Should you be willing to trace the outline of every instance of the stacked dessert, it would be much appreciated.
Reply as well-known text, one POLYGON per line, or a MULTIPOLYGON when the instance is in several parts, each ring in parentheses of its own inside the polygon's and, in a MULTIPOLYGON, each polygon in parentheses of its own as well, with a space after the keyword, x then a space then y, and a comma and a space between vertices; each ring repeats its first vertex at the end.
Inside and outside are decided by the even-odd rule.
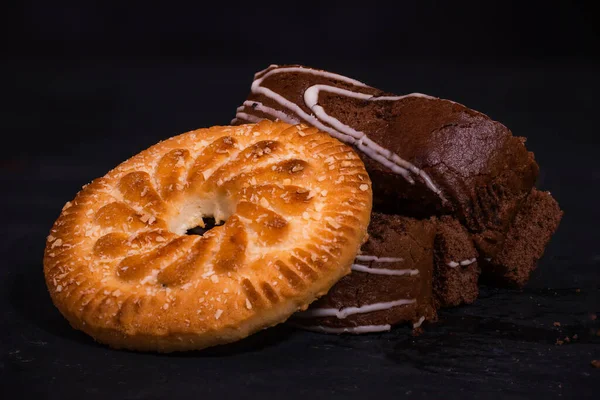
MULTIPOLYGON (((421 319, 435 319, 435 308, 473 302, 477 298, 479 280, 497 285, 522 287, 527 281, 563 215, 552 195, 534 188, 539 169, 532 153, 527 151, 524 138, 516 137, 502 124, 460 104, 418 93, 396 96, 342 75, 296 65, 272 66, 256 74, 248 98, 238 109, 232 124, 246 124, 266 119, 311 125, 352 146, 364 162, 373 184, 374 212, 414 218, 423 233, 434 227, 433 245, 423 235, 418 239, 424 250, 428 245, 433 270, 425 273, 425 257, 419 267, 393 262, 388 265, 389 269, 417 269, 419 274, 404 276, 401 284, 398 275, 390 275, 395 283, 383 284, 384 279, 377 277, 378 285, 371 282, 383 263, 375 259, 404 260, 403 246, 381 250, 381 229, 394 230, 395 224, 378 224, 384 216, 374 216, 369 232, 380 239, 366 243, 355 263, 360 267, 331 290, 328 296, 314 304, 308 312, 297 316, 302 325, 333 332, 359 332, 371 330, 374 323, 381 328, 405 320, 419 326, 421 319), (427 312, 422 296, 431 291, 433 308, 427 312), (404 302, 408 288, 419 293, 413 302, 404 302), (388 299, 390 285, 396 288, 398 299, 388 299), (374 264, 365 266, 363 257, 374 257, 374 264)), ((412 239, 394 238, 399 242, 412 239)))
POLYGON ((521 138, 514 137, 506 127, 457 103, 419 94, 394 96, 344 76, 300 66, 271 67, 257 74, 249 97, 239 109, 233 126, 216 126, 189 132, 164 140, 128 160, 86 186, 63 209, 48 235, 44 257, 44 275, 52 300, 72 326, 113 347, 164 352, 197 349, 236 341, 260 330, 289 320, 305 329, 335 333, 365 333, 392 329, 393 325, 408 321, 417 330, 425 320, 435 320, 439 308, 475 302, 481 278, 498 285, 524 285, 563 215, 551 195, 533 188, 539 168, 521 138), (204 227, 204 217, 223 223, 199 235, 192 228, 204 227))

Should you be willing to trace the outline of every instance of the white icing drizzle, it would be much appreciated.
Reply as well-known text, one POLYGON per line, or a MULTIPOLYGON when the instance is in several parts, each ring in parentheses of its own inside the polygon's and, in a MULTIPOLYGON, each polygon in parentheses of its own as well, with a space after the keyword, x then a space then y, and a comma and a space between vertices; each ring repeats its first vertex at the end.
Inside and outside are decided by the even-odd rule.
POLYGON ((297 317, 305 318, 318 317, 327 317, 334 316, 341 320, 351 315, 384 310, 399 306, 416 303, 416 299, 402 299, 394 301, 370 304, 359 307, 347 307, 339 310, 335 308, 319 308, 309 309, 303 312, 296 314, 297 317))
POLYGON ((254 78, 257 79, 258 76, 274 68, 280 67, 276 64, 271 64, 271 65, 264 69, 254 74, 254 78))
POLYGON ((241 107, 242 111, 244 107, 250 107, 257 111, 259 111, 272 116, 280 120, 294 125, 300 123, 299 120, 280 111, 264 105, 263 103, 255 101, 250 101, 246 100, 241 107))
POLYGON ((452 268, 458 267, 459 265, 462 266, 466 266, 471 264, 475 262, 476 260, 476 258, 471 258, 473 259, 466 259, 459 262, 453 261, 448 262, 447 265, 448 266, 452 268))
MULTIPOLYGON (((419 271, 415 269, 396 269, 374 268, 370 268, 369 266, 362 264, 352 264, 351 269, 355 271, 363 272, 372 274, 401 276, 406 275, 414 276, 419 274, 419 271)), ((405 259, 396 257, 379 257, 371 255, 358 255, 355 257, 355 261, 389 263, 401 262, 405 259)))
POLYGON ((421 316, 419 320, 415 323, 413 325, 413 329, 419 328, 422 324, 424 322, 425 318, 424 316, 421 316))
POLYGON ((404 275, 414 276, 419 274, 419 271, 415 269, 402 269, 396 270, 392 269, 372 268, 365 265, 357 264, 352 264, 351 268, 353 271, 366 272, 364 273, 383 275, 406 276, 404 275))
POLYGON ((391 325, 367 325, 352 327, 338 328, 334 328, 322 326, 307 326, 297 325, 304 329, 317 332, 330 333, 354 333, 359 334, 363 333, 382 332, 391 330, 391 325))
MULTIPOLYGON (((325 113, 324 109, 318 105, 319 91, 325 91, 370 101, 393 101, 408 97, 416 97, 433 98, 426 95, 417 93, 401 96, 383 96, 377 97, 327 85, 313 85, 304 92, 304 99, 307 107, 311 109, 315 116, 306 113, 301 107, 275 92, 261 85, 264 80, 274 74, 288 72, 299 72, 342 81, 360 87, 370 87, 359 81, 337 74, 300 67, 293 67, 279 68, 275 65, 271 65, 266 69, 257 73, 251 87, 251 93, 264 95, 295 114, 317 128, 347 143, 355 145, 368 156, 388 168, 395 173, 401 175, 413 185, 414 179, 410 176, 410 172, 421 177, 429 189, 435 192, 444 202, 445 199, 431 178, 424 171, 374 142, 363 132, 357 131, 325 113), (327 122, 330 126, 325 125, 321 121, 327 122)), ((287 122, 289 122, 273 112, 281 113, 271 108, 265 108, 262 112, 287 122)), ((238 111, 232 124, 239 118, 254 122, 256 118, 252 119, 245 118, 249 115, 238 111)))
POLYGON ((237 119, 240 118, 247 120, 251 122, 258 122, 264 119, 262 118, 256 117, 256 116, 241 112, 239 112, 236 114, 236 118, 231 121, 231 123, 233 123, 237 122, 237 119))
POLYGON ((423 171, 407 161, 402 159, 397 155, 373 142, 364 132, 358 131, 349 126, 344 124, 337 119, 328 115, 325 111, 322 106, 318 105, 319 92, 324 91, 358 99, 372 101, 394 101, 409 97, 418 97, 431 98, 433 97, 418 93, 400 96, 385 96, 377 97, 370 95, 351 91, 328 85, 313 85, 306 90, 304 94, 304 99, 305 103, 319 119, 326 122, 339 132, 350 136, 357 140, 358 146, 365 154, 378 161, 390 169, 394 166, 398 168, 395 172, 401 174, 410 182, 414 182, 410 176, 408 171, 420 176, 425 181, 427 186, 436 194, 440 194, 440 189, 437 188, 430 177, 423 171))
POLYGON ((266 69, 255 74, 255 78, 260 73, 268 71, 268 72, 260 77, 261 81, 272 74, 286 72, 297 72, 309 74, 342 81, 356 86, 362 87, 369 88, 369 86, 362 82, 345 76, 330 72, 317 70, 309 68, 301 67, 290 67, 280 68, 276 65, 271 65, 266 69), (275 71, 274 68, 279 68, 275 71))
POLYGON ((357 255, 354 260, 361 261, 373 261, 377 262, 388 263, 399 262, 404 261, 403 258, 391 257, 379 257, 371 255, 357 255))

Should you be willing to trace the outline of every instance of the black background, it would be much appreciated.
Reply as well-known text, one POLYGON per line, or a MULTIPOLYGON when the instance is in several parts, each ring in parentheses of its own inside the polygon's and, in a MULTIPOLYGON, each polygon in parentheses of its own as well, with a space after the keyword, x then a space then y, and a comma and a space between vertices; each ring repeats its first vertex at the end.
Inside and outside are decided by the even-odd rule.
POLYGON ((591 398, 598 395, 599 370, 590 366, 591 359, 600 359, 600 323, 589 315, 600 311, 600 257, 598 241, 600 167, 598 161, 598 28, 592 2, 388 2, 243 2, 163 2, 159 7, 146 2, 61 2, 23 1, 8 4, 1 14, 2 143, 1 162, 0 286, 2 327, 0 370, 1 394, 36 395, 40 398, 157 398, 174 397, 207 398, 359 398, 381 396, 416 398, 530 398, 534 397, 591 398), (228 123, 248 93, 253 74, 273 63, 298 63, 342 73, 393 93, 421 92, 458 101, 506 124, 516 135, 528 137, 527 145, 542 167, 538 186, 553 193, 566 214, 529 285, 523 291, 484 288, 477 304, 441 312, 439 323, 425 326, 426 333, 415 339, 404 326, 386 334, 357 337, 335 337, 296 331, 282 325, 227 347, 170 356, 114 351, 95 344, 84 335, 72 330, 52 305, 44 284, 41 264, 45 237, 60 208, 86 183, 158 140, 195 128, 228 123), (558 346, 555 340, 576 334, 578 338, 558 346))

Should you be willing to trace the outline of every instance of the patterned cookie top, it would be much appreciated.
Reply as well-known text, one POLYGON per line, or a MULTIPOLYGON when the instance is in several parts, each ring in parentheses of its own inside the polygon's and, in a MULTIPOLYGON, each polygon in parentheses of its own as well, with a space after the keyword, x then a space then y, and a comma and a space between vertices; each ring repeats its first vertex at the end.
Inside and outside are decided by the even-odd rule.
POLYGON ((73 326, 112 346, 143 350, 167 351, 203 348, 240 339, 260 329, 279 323, 323 294, 341 277, 347 273, 366 233, 372 201, 371 184, 362 162, 352 149, 313 127, 263 121, 235 127, 216 127, 189 132, 161 142, 126 161, 103 177, 85 186, 72 201, 67 203, 48 236, 44 260, 46 281, 53 301, 73 326), (189 229, 204 225, 203 217, 225 222, 200 236, 185 234, 189 229))

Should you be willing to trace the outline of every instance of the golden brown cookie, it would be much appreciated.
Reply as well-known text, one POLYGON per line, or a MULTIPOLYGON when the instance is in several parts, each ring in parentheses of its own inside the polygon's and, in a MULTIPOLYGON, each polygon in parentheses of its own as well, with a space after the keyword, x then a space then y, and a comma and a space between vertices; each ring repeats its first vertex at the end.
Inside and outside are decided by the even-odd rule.
POLYGON ((278 122, 263 122, 233 127, 223 126, 193 131, 163 141, 138 154, 83 188, 72 201, 67 203, 48 236, 44 260, 45 277, 53 301, 72 326, 113 347, 164 352, 195 349, 236 341, 262 329, 282 322, 297 310, 302 310, 347 273, 366 233, 372 202, 371 183, 360 158, 347 146, 315 128, 278 122), (201 236, 185 234, 191 228, 202 225, 205 217, 226 222, 201 236))

